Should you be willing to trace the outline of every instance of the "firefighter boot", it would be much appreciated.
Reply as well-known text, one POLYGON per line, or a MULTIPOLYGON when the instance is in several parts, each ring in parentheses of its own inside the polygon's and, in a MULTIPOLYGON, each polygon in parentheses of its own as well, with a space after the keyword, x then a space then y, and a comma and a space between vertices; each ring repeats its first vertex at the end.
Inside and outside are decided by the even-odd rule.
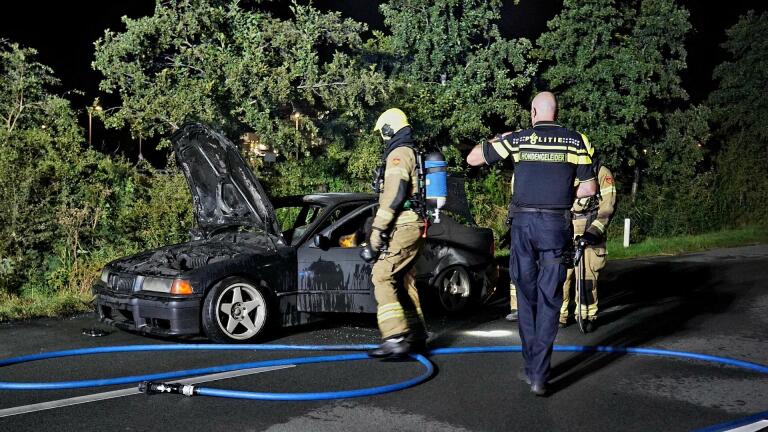
POLYGON ((389 358, 402 358, 407 356, 412 350, 411 344, 407 341, 405 336, 401 335, 402 336, 393 337, 386 339, 376 348, 368 352, 369 357, 386 359, 389 358))

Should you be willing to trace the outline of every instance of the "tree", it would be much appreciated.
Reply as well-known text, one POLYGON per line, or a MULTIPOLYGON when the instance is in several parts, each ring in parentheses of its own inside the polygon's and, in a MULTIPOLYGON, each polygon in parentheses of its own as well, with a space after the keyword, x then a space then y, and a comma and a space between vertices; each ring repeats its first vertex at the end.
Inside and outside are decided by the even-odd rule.
POLYGON ((768 179, 765 174, 768 170, 768 103, 764 94, 768 84, 768 41, 763 37, 755 37, 768 31, 768 11, 759 15, 749 12, 726 32, 728 39, 723 45, 732 58, 715 68, 713 75, 719 82, 719 87, 710 94, 707 104, 711 105, 715 136, 722 149, 716 160, 718 180, 718 192, 722 213, 728 214, 729 222, 767 222, 768 207, 765 199, 768 194, 768 179))
POLYGON ((57 79, 51 69, 36 61, 36 51, 5 41, 0 41, 0 203, 0 297, 3 301, 31 296, 65 295, 73 301, 77 310, 87 307, 91 283, 107 261, 144 248, 181 240, 186 234, 191 214, 189 206, 179 205, 179 197, 190 202, 183 176, 172 177, 140 174, 136 168, 119 159, 112 159, 86 147, 84 134, 77 121, 77 113, 64 98, 56 93, 57 79))
MULTIPOLYGON (((233 138, 245 131, 254 132, 259 142, 275 149, 286 162, 277 167, 294 173, 296 165, 305 167, 326 166, 329 171, 338 170, 339 160, 327 157, 326 148, 331 147, 343 152, 351 151, 351 144, 360 133, 359 126, 368 108, 388 93, 387 83, 381 73, 362 63, 358 54, 363 47, 361 36, 367 26, 342 17, 337 13, 323 13, 309 5, 292 4, 290 17, 286 19, 275 17, 258 3, 249 10, 237 1, 173 0, 157 3, 153 16, 133 20, 125 18, 126 30, 122 34, 109 31, 96 44, 96 59, 92 65, 106 76, 99 86, 103 91, 119 93, 123 105, 105 112, 107 125, 111 127, 131 126, 133 133, 146 137, 167 134, 188 118, 199 120, 221 127, 233 138)), ((293 177, 296 184, 312 179, 293 177)))
POLYGON ((713 76, 719 83, 718 88, 711 93, 708 102, 713 111, 712 118, 717 125, 717 134, 720 139, 727 139, 737 136, 745 140, 763 144, 768 141, 768 101, 765 97, 765 89, 768 84, 768 41, 762 37, 754 37, 768 30, 768 11, 756 16, 751 10, 726 32, 728 39, 722 46, 727 50, 731 57, 731 61, 726 61, 715 68, 713 76))
POLYGON ((550 30, 538 39, 537 55, 546 65, 543 75, 549 87, 558 94, 562 121, 584 132, 602 153, 607 164, 617 171, 620 178, 632 178, 638 167, 645 168, 651 180, 664 181, 682 173, 690 174, 702 156, 700 145, 707 137, 706 117, 702 108, 687 109, 687 92, 681 86, 680 72, 686 67, 685 38, 691 28, 687 11, 672 0, 566 0, 561 13, 547 24, 550 30), (683 135, 669 131, 685 125, 687 121, 696 123, 685 127, 694 135, 683 135))
POLYGON ((42 264, 42 250, 50 250, 52 243, 56 241, 58 224, 54 208, 61 203, 58 197, 71 195, 70 185, 65 180, 71 179, 76 169, 62 162, 73 158, 79 151, 79 131, 74 114, 66 100, 52 93, 50 89, 59 83, 51 69, 35 61, 36 51, 2 40, 0 44, 0 116, 3 122, 0 132, 0 203, 0 218, 3 222, 0 226, 0 292, 17 288, 30 268, 42 264))
POLYGON ((499 28, 501 1, 461 0, 440 0, 426 3, 412 0, 391 0, 379 6, 390 34, 379 34, 373 45, 396 88, 386 102, 404 109, 418 126, 416 130, 421 137, 436 144, 449 146, 473 144, 496 132, 491 126, 502 122, 513 128, 519 127, 527 121, 527 108, 521 107, 519 100, 526 92, 537 67, 527 58, 531 45, 527 39, 507 40, 501 37, 499 28))

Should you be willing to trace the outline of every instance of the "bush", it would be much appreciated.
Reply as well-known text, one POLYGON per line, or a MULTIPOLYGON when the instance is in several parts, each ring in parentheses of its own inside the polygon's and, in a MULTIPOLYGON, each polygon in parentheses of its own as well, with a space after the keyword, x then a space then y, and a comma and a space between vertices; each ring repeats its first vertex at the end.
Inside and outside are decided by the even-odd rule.
POLYGON ((482 227, 492 228, 497 245, 508 233, 509 229, 506 224, 509 203, 511 198, 511 190, 509 173, 505 173, 496 168, 490 168, 486 176, 474 179, 468 179, 466 183, 467 196, 470 204, 470 210, 477 224, 482 227))
POLYGON ((631 237, 633 241, 639 241, 648 236, 668 236, 706 232, 720 227, 720 218, 714 215, 714 198, 712 198, 713 175, 707 174, 696 177, 689 182, 680 184, 676 189, 652 184, 642 186, 633 204, 630 195, 617 194, 617 210, 614 215, 614 221, 609 228, 609 236, 614 238, 623 236, 623 218, 630 218, 632 227, 631 237))

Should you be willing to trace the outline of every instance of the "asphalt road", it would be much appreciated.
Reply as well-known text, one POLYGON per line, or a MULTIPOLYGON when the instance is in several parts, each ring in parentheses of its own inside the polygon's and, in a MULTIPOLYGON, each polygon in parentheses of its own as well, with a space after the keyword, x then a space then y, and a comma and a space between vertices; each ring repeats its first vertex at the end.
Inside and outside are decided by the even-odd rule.
MULTIPOLYGON (((302 402, 271 402, 171 395, 144 396, 131 390, 114 398, 17 414, 12 409, 40 409, 43 402, 55 403, 77 397, 136 387, 132 385, 56 391, 0 391, 0 431, 54 430, 59 431, 368 431, 691 431, 768 412, 768 374, 694 360, 630 355, 555 353, 553 357, 553 395, 538 399, 515 376, 522 363, 519 353, 432 356, 437 372, 428 382, 399 392, 355 399, 302 402)), ((593 334, 581 335, 575 325, 559 331, 557 345, 601 345, 643 347, 692 352, 728 357, 768 366, 768 246, 752 246, 684 256, 609 262, 601 287, 601 325, 593 334)), ((304 357, 308 353, 250 352, 186 352, 109 354, 42 361, 0 368, 0 381, 57 381, 122 376, 286 357, 304 357)), ((295 366, 209 382, 205 386, 233 389, 276 392, 313 392, 352 389, 393 383, 418 375, 422 369, 416 362, 361 361, 295 366)), ((161 340, 113 330, 103 338, 84 336, 80 329, 97 325, 93 314, 64 320, 46 320, 0 325, 0 359, 62 349, 116 345, 189 343, 200 340, 161 340)), ((505 321, 506 300, 501 299, 464 318, 452 318, 428 315, 433 347, 519 345, 516 325, 505 321)), ((270 342, 284 344, 357 344, 377 342, 374 316, 344 316, 279 333, 270 342)), ((748 431, 768 426, 768 421, 754 420, 748 431)))

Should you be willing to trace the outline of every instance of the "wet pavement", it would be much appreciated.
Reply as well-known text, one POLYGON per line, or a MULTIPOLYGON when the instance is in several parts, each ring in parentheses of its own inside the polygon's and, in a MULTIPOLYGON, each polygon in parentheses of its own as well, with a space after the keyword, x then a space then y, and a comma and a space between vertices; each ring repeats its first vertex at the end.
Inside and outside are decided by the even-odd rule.
MULTIPOLYGON (((768 374, 697 360, 624 354, 554 353, 551 396, 539 399, 515 376, 521 365, 519 352, 432 356, 437 374, 418 386, 394 393, 353 399, 300 402, 270 402, 170 395, 145 396, 137 394, 8 416, 9 409, 134 387, 128 385, 73 390, 0 392, 0 431, 46 430, 83 431, 125 430, 292 431, 651 431, 691 431, 768 412, 768 374)), ((701 353, 768 365, 768 246, 753 246, 680 256, 609 262, 600 287, 600 325, 595 332, 583 336, 574 325, 560 331, 556 344, 640 347, 701 353)), ((315 355, 289 352, 183 352, 103 354, 0 367, 0 381, 58 381, 132 375, 258 360, 315 355)), ((410 379, 423 371, 417 362, 358 361, 297 366, 205 383, 209 387, 270 392, 321 392, 383 385, 410 379)), ((42 320, 0 325, 0 358, 65 349, 115 345, 205 343, 201 338, 172 340, 145 337, 100 326, 92 314, 61 320, 42 320), (80 330, 97 325, 111 332, 101 339, 84 335, 80 330)), ((434 347, 519 345, 516 324, 505 321, 507 298, 501 297, 464 317, 448 317, 426 310, 434 347)), ((283 344, 369 344, 378 341, 374 315, 339 315, 317 324, 282 331, 267 342, 283 344)))

